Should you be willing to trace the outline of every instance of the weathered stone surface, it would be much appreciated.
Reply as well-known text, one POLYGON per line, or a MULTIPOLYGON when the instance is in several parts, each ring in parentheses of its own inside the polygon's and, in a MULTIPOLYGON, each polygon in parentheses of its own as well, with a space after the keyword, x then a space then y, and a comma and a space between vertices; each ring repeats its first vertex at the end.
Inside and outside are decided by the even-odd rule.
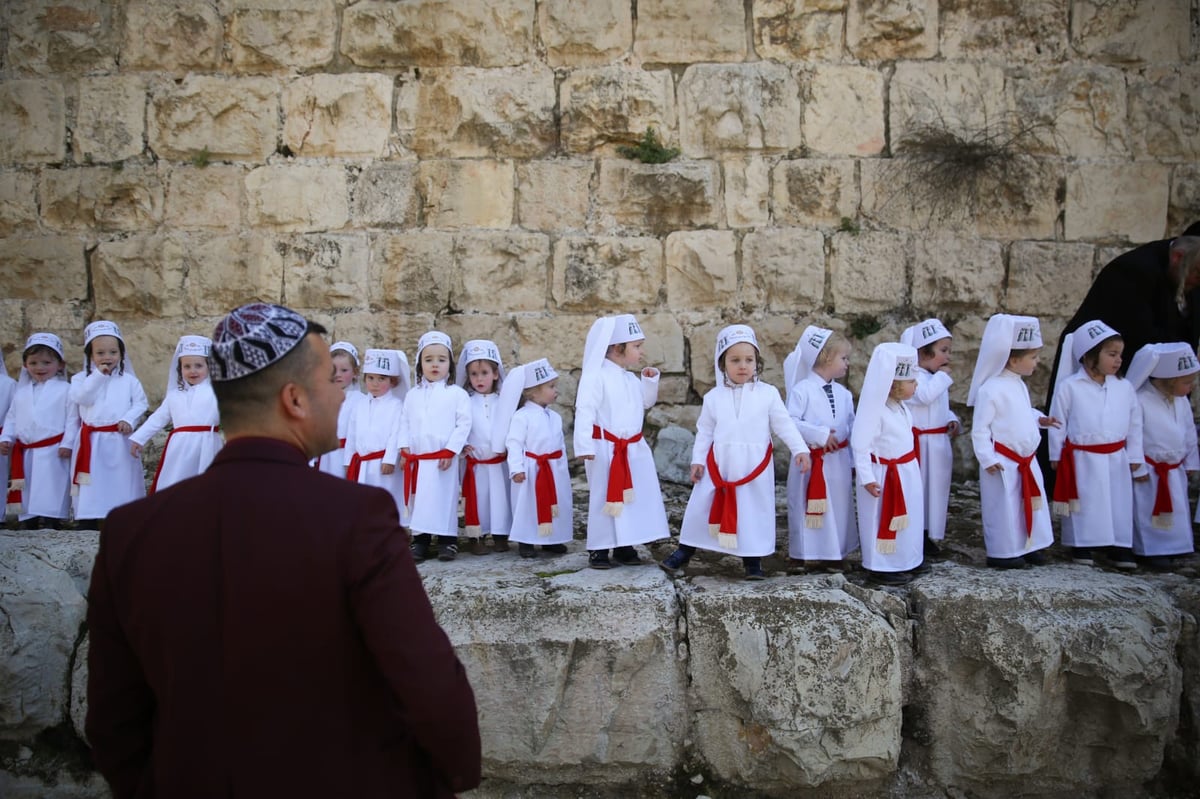
POLYGON ((1073 4, 1071 18, 1071 45, 1082 54, 1101 60, 1120 63, 1179 61, 1187 59, 1190 41, 1190 17, 1188 5, 1174 0, 1082 0, 1073 4))
POLYGON ((327 235, 323 234, 312 234, 286 239, 279 244, 278 249, 283 260, 284 280, 284 302, 291 307, 306 309, 338 310, 351 308, 362 304, 369 270, 369 243, 366 234, 327 235))
POLYGON ((329 63, 334 58, 337 26, 334 0, 236 0, 229 18, 228 32, 231 58, 236 68, 249 71, 268 70, 309 69, 329 63))
POLYGON ((218 67, 222 56, 224 25, 216 5, 205 0, 130 0, 125 10, 125 25, 121 56, 121 67, 148 70, 161 70, 178 74, 194 71, 211 71, 218 67))
POLYGON ((295 156, 314 157, 378 157, 384 154, 391 127, 392 80, 386 75, 363 73, 346 74, 319 74, 300 78, 287 85, 282 96, 282 106, 285 119, 282 134, 283 143, 295 156))
POLYGON ((453 275, 453 237, 451 233, 421 231, 410 233, 379 236, 372 243, 371 267, 368 291, 372 303, 378 303, 389 309, 397 309, 407 313, 435 313, 444 310, 449 304, 453 275))
POLYGON ((802 159, 781 161, 775 167, 773 177, 773 199, 774 221, 780 225, 800 225, 838 226, 843 218, 853 219, 857 214, 859 195, 855 179, 856 161, 849 159, 802 159))
POLYGON ((663 164, 643 164, 630 161, 609 159, 601 162, 596 200, 598 224, 602 230, 622 229, 645 230, 659 234, 674 230, 716 225, 720 219, 720 184, 719 165, 713 161, 682 161, 663 164))
POLYGON ((2 170, 0 174, 0 237, 9 236, 19 231, 29 230, 37 225, 38 211, 36 201, 36 177, 34 173, 9 170, 2 170))
POLYGON ((0 164, 52 162, 60 162, 65 154, 65 100, 62 85, 56 81, 42 80, 0 80, 0 164))
POLYGON ((115 67, 119 36, 116 25, 120 15, 118 6, 105 0, 25 0, 25 2, 6 4, 5 14, 7 46, 3 64, 17 75, 81 74, 109 71, 115 67))
POLYGON ((939 0, 941 27, 941 55, 949 60, 976 57, 997 57, 1007 61, 1059 62, 1066 56, 1068 44, 1069 0, 985 0, 939 0))
POLYGON ((207 167, 179 166, 171 170, 166 189, 164 221, 168 226, 181 229, 209 229, 230 230, 238 228, 242 223, 242 197, 246 171, 238 166, 212 165, 207 167))
POLYGON ((362 347, 374 347, 398 349, 412 353, 415 344, 421 334, 435 327, 435 316, 430 313, 409 312, 403 313, 381 313, 377 311, 365 310, 338 314, 332 318, 331 339, 360 342, 362 347))
POLYGON ((363 171, 354 187, 353 196, 352 223, 372 227, 410 227, 418 224, 421 200, 417 190, 418 166, 416 162, 373 164, 363 171))
POLYGON ((1005 90, 1004 72, 999 66, 976 62, 905 62, 898 64, 890 84, 889 128, 893 152, 903 152, 906 137, 922 132, 947 131, 968 141, 990 132, 1007 130, 1013 125, 1005 90))
POLYGON ((211 237, 193 236, 188 239, 185 251, 188 266, 187 297, 197 315, 224 316, 230 309, 252 301, 281 302, 283 287, 283 261, 275 241, 265 236, 243 234, 211 237))
POLYGON ((1028 151, 1084 158, 1119 157, 1128 154, 1131 129, 1127 125, 1126 75, 1122 70, 1093 64, 1057 64, 1014 81, 1015 102, 1021 124, 1030 127, 1030 134, 1021 138, 1020 146, 1028 151))
POLYGON ((285 165, 259 167, 247 174, 245 181, 248 209, 248 220, 251 225, 285 231, 308 231, 335 230, 344 226, 349 218, 347 178, 345 170, 337 166, 307 166, 289 164, 285 165))
POLYGON ((562 145, 567 152, 586 153, 605 147, 609 155, 615 154, 615 145, 632 144, 642 137, 647 128, 652 129, 665 146, 673 145, 676 116, 674 87, 671 74, 668 70, 649 71, 625 65, 615 65, 610 67, 574 70, 563 80, 560 90, 562 145))
POLYGON ((749 64, 721 65, 703 64, 689 67, 680 82, 680 140, 685 157, 699 158, 726 151, 764 150, 789 151, 802 145, 800 124, 801 102, 798 83, 786 66, 769 62, 757 62, 749 64))
POLYGON ((919 309, 943 309, 987 317, 998 311, 1005 277, 1003 249, 998 241, 971 239, 936 233, 914 238, 912 293, 912 304, 919 309))
POLYGON ((667 238, 665 247, 667 296, 670 307, 681 309, 730 306, 737 303, 739 296, 739 285, 736 253, 737 242, 733 231, 704 230, 671 233, 667 238))
POLYGON ((1129 75, 1129 117, 1135 157, 1163 161, 1200 161, 1200 67, 1184 65, 1178 68, 1168 67, 1149 67, 1137 75, 1129 75))
POLYGON ((1019 241, 1012 244, 1009 259, 1009 279, 1003 306, 1007 312, 1035 315, 1071 313, 1085 295, 1092 279, 1093 248, 1089 244, 1030 241, 1019 241))
POLYGON ((738 0, 639 0, 637 15, 637 28, 634 52, 641 61, 652 63, 680 63, 741 61, 746 54, 745 17, 744 5, 738 0))
POLYGON ((664 283, 662 243, 656 238, 585 237, 567 236, 556 241, 554 252, 552 286, 552 297, 559 309, 581 311, 638 312, 658 304, 664 283))
MULTIPOLYGON (((537 313, 513 315, 512 320, 513 331, 511 337, 514 363, 525 363, 545 356, 560 374, 559 399, 556 408, 566 421, 567 415, 565 411, 573 406, 574 393, 568 398, 564 389, 562 378, 569 368, 576 367, 582 362, 584 343, 589 329, 595 319, 594 315, 537 313)), ((497 344, 502 347, 502 354, 506 354, 505 344, 497 339, 497 344)), ((571 447, 571 436, 567 435, 567 444, 571 447)))
POLYGON ((841 589, 841 577, 767 587, 698 576, 684 591, 688 614, 690 694, 696 708, 695 739, 700 755, 721 778, 757 791, 776 792, 805 787, 883 780, 895 770, 900 755, 902 694, 901 651, 908 648, 907 629, 895 630, 883 615, 841 589))
POLYGON ((87 707, 87 659, 90 648, 90 639, 85 632, 83 637, 75 651, 75 657, 70 677, 70 693, 69 716, 74 730, 79 739, 86 743, 87 739, 84 728, 85 724, 87 707))
POLYGON ((760 57, 784 61, 836 61, 842 54, 846 0, 759 0, 753 4, 753 29, 755 50, 760 57))
POLYGON ((908 264, 911 257, 911 240, 907 235, 879 232, 863 232, 859 234, 837 233, 833 236, 830 263, 831 287, 835 310, 840 314, 870 312, 893 308, 906 304, 910 287, 908 264))
MULTIPOLYGON (((644 350, 646 364, 657 368, 666 373, 678 373, 684 371, 684 347, 683 330, 677 319, 670 313, 657 312, 638 315, 638 321, 647 337, 644 350)), ((581 356, 584 336, 578 340, 581 356)), ((660 385, 660 402, 667 401, 662 398, 660 385)))
POLYGON ((1120 238, 1135 242, 1149 241, 1161 237, 1167 219, 1169 167, 1152 162, 1081 163, 1067 174, 1064 234, 1068 240, 1120 238), (1136 208, 1138 213, 1130 213, 1130 208, 1136 208))
POLYGON ((0 238, 0 286, 4 287, 4 297, 19 300, 41 300, 62 302, 81 301, 87 297, 87 278, 83 242, 72 236, 40 236, 0 238))
MULTIPOLYGON (((188 241, 175 236, 147 234, 99 243, 92 257, 92 274, 93 290, 97 307, 119 318, 178 317, 185 313, 185 281, 188 265, 184 256, 188 241)), ((139 370, 145 368, 139 358, 139 370)))
POLYGON ((589 187, 595 171, 595 163, 589 160, 536 160, 517 166, 517 222, 525 228, 543 231, 581 231, 586 223, 589 205, 589 187))
POLYGON ((524 312, 545 310, 551 258, 549 237, 543 234, 517 231, 459 233, 454 240, 455 272, 451 301, 452 306, 461 310, 487 309, 494 312, 524 312))
POLYGON ((824 238, 819 231, 799 228, 771 228, 749 234, 743 240, 742 274, 744 291, 753 288, 763 306, 769 310, 793 313, 804 313, 824 304, 825 262, 824 238))
POLYGON ((428 226, 442 228, 480 227, 487 228, 506 228, 512 224, 515 204, 514 167, 510 161, 452 160, 429 160, 420 162, 419 179, 424 201, 425 220, 428 226))
POLYGON ((196 158, 242 161, 262 161, 275 150, 278 125, 278 83, 268 78, 227 78, 189 74, 179 86, 173 83, 158 87, 153 92, 148 117, 148 135, 151 148, 161 158, 184 160, 196 158))
POLYGON ((690 485, 690 465, 695 439, 695 433, 676 425, 669 425, 658 431, 653 451, 656 468, 660 479, 684 485, 690 485))
POLYGON ((72 130, 72 149, 76 161, 119 161, 139 155, 144 149, 146 94, 146 85, 142 78, 134 75, 82 78, 79 82, 79 96, 75 121, 72 130))
POLYGON ((164 192, 161 179, 154 168, 133 167, 116 171, 106 166, 43 171, 42 175, 41 196, 43 222, 49 227, 60 230, 91 230, 114 231, 142 230, 156 227, 162 221, 164 192))
POLYGON ((1174 740, 1169 743, 1166 755, 1167 765, 1193 780, 1200 778, 1200 698, 1200 616, 1200 587, 1195 580, 1168 577, 1160 584, 1181 613, 1181 633, 1177 650, 1182 671, 1183 689, 1180 705, 1180 729, 1174 740))
POLYGON ((396 125, 402 142, 421 157, 536 157, 546 153, 555 145, 555 74, 542 64, 493 69, 466 68, 421 70, 419 78, 402 86, 397 101, 396 125))
POLYGON ((420 0, 404 3, 367 0, 349 6, 343 13, 340 51, 357 65, 382 67, 466 65, 484 67, 508 66, 524 63, 532 56, 535 4, 516 0, 497 0, 483 8, 450 0, 420 0))
POLYGON ((586 569, 586 555, 581 551, 554 559, 554 570, 570 570, 551 577, 537 577, 543 566, 473 558, 451 573, 423 565, 424 583, 439 618, 471 677, 479 706, 485 765, 489 777, 529 781, 586 784, 626 783, 672 770, 680 755, 680 739, 686 725, 683 656, 674 637, 679 605, 673 586, 657 568, 601 573, 586 569))
POLYGON ((547 0, 538 4, 538 25, 541 41, 545 45, 547 62, 552 66, 585 66, 609 63, 627 52, 633 43, 632 5, 621 0, 547 0))
POLYGON ((1200 220, 1200 163, 1196 164, 1183 164, 1173 167, 1171 175, 1171 188, 1168 217, 1166 229, 1169 235, 1178 235, 1192 223, 1200 220))
POLYGON ((770 221, 769 199, 771 182, 770 177, 771 166, 764 158, 753 156, 742 157, 732 156, 722 160, 721 164, 725 189, 724 194, 726 221, 727 226, 733 228, 765 227, 770 221))
POLYGON ((937 54, 938 38, 938 0, 850 0, 846 24, 846 47, 855 57, 865 60, 889 60, 901 58, 928 58, 937 54))
POLYGON ((958 568, 914 584, 912 599, 916 609, 918 697, 934 777, 982 797, 1008 796, 1015 790, 1035 795, 1082 795, 1102 790, 1127 790, 1140 794, 1140 785, 1156 773, 1178 718, 1181 675, 1175 652, 1180 633, 1180 615, 1163 592, 1144 583, 1085 568, 1068 566, 1013 574, 1009 580, 989 580, 983 572, 958 568), (1023 598, 1037 596, 1036 604, 1023 598))
POLYGON ((885 147, 884 78, 882 72, 866 67, 829 65, 817 67, 808 78, 805 89, 806 97, 804 108, 802 129, 808 149, 816 154, 863 156, 878 155, 885 147))

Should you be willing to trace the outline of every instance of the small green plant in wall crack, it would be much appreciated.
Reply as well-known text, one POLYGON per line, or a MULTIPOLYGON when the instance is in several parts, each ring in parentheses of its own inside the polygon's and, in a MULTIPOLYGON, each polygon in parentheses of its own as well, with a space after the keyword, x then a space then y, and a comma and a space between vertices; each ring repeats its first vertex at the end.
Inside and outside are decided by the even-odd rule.
POLYGON ((640 140, 635 145, 622 145, 617 148, 619 154, 627 158, 650 164, 657 164, 669 162, 680 154, 680 149, 665 147, 653 129, 648 127, 640 140))

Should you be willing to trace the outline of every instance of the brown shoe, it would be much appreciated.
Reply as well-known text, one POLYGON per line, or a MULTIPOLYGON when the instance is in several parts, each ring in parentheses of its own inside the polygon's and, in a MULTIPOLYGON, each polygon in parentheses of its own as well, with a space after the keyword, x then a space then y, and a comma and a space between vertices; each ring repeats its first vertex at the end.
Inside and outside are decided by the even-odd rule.
POLYGON ((481 537, 469 539, 469 552, 473 555, 485 555, 490 553, 490 551, 486 546, 481 537))
POLYGON ((505 535, 493 535, 493 550, 498 553, 503 552, 507 552, 510 550, 509 537, 505 535))

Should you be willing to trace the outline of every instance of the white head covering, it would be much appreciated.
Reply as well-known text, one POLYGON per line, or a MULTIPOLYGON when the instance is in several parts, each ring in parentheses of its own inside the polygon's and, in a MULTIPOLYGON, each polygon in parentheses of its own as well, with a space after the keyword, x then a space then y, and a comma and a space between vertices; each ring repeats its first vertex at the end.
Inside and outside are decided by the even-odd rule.
POLYGON ((212 350, 212 340, 206 337, 197 335, 184 335, 179 339, 167 372, 165 393, 165 397, 173 390, 185 390, 189 387, 184 382, 184 387, 180 389, 179 363, 181 358, 187 356, 196 356, 208 359, 212 350))
MULTIPOLYGON (((129 357, 127 345, 117 324, 108 320, 97 320, 87 325, 84 330, 84 345, 85 349, 98 336, 112 336, 116 338, 122 343, 125 353, 122 359, 121 370, 125 373, 133 375, 134 371, 129 357)), ((88 372, 89 359, 85 352, 83 367, 83 371, 88 372)))
POLYGON ((331 355, 337 352, 344 352, 351 357, 356 367, 361 366, 361 363, 357 349, 352 343, 345 341, 336 341, 330 348, 331 355))
POLYGON ((456 368, 456 384, 463 388, 467 382, 467 365, 473 361, 482 360, 490 361, 496 364, 499 376, 502 384, 505 377, 505 371, 498 346, 492 340, 474 339, 468 341, 463 345, 456 368))
POLYGON ((546 358, 542 358, 523 365, 514 366, 509 372, 501 387, 499 400, 493 422, 491 447, 493 452, 505 452, 507 434, 513 417, 519 405, 521 397, 525 389, 541 385, 557 378, 558 374, 546 358))
POLYGON ((866 424, 868 429, 873 429, 883 411, 895 380, 916 380, 917 352, 913 346, 894 342, 886 342, 877 345, 872 353, 864 378, 855 415, 855 426, 866 424))
POLYGON ((1073 332, 1065 334, 1062 341, 1062 352, 1055 378, 1055 386, 1059 385, 1068 378, 1080 370, 1082 359, 1086 353, 1105 339, 1121 335, 1101 320, 1093 320, 1085 323, 1073 332))
POLYGON ((952 338, 951 334, 942 322, 935 318, 930 318, 909 327, 901 333, 900 342, 912 346, 918 349, 945 338, 952 338))
POLYGON ((593 323, 586 338, 584 355, 579 383, 576 394, 577 399, 590 393, 606 357, 607 348, 611 345, 644 339, 644 334, 633 315, 601 316, 593 323))
POLYGON ((734 324, 724 328, 719 332, 716 340, 714 358, 714 368, 716 383, 719 386, 723 384, 723 377, 722 372, 718 364, 721 357, 729 348, 739 343, 749 343, 755 348, 756 352, 760 352, 760 350, 755 333, 749 326, 741 324, 734 324))
POLYGON ((1130 381, 1136 390, 1141 388, 1150 378, 1167 379, 1195 374, 1200 371, 1200 364, 1195 353, 1188 344, 1180 342, 1152 343, 1144 346, 1135 353, 1125 378, 1130 381))
POLYGON ((410 388, 410 370, 406 355, 403 351, 386 349, 367 349, 364 354, 363 373, 378 374, 399 378, 399 383, 391 389, 391 393, 402 399, 410 388))
POLYGON ((811 372, 821 351, 833 334, 833 330, 809 324, 801 334, 793 351, 784 360, 785 391, 789 391, 800 381, 806 378, 811 372))
POLYGON ((614 345, 639 340, 643 340, 645 336, 634 316, 629 314, 615 316, 613 330, 608 343, 614 345))
POLYGON ((434 330, 427 332, 420 337, 418 341, 416 352, 414 356, 414 370, 418 369, 422 352, 427 347, 433 345, 440 345, 445 347, 452 360, 453 356, 452 338, 443 332, 434 330))
POLYGON ((54 379, 66 379, 65 356, 61 340, 57 335, 46 332, 37 332, 28 337, 22 351, 22 366, 18 379, 18 383, 23 384, 33 382, 24 366, 24 353, 34 346, 45 346, 57 353, 63 364, 54 379))
POLYGON ((1010 352, 1014 350, 1035 349, 1043 346, 1039 323, 1036 317, 1001 314, 996 314, 989 318, 985 328, 968 395, 967 406, 974 406, 978 390, 986 380, 1001 373, 1006 366, 1010 352))

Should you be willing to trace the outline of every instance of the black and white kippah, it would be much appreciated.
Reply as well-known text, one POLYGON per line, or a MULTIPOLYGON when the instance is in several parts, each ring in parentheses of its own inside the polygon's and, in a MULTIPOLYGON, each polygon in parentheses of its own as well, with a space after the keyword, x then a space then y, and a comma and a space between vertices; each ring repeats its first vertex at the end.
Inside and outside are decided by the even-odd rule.
POLYGON ((304 338, 308 329, 308 321, 295 311, 280 305, 264 303, 251 303, 235 309, 218 323, 214 331, 211 357, 212 369, 211 380, 215 382, 232 381, 255 373, 280 360, 304 338))

